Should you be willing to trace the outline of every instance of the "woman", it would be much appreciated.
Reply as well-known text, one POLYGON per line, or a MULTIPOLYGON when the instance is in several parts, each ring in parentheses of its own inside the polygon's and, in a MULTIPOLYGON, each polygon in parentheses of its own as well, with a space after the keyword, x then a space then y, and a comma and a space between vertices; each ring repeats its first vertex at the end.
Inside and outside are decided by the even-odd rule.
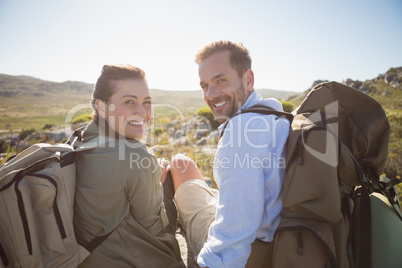
POLYGON ((179 247, 174 235, 174 227, 169 226, 163 199, 163 188, 161 183, 166 175, 167 169, 161 169, 155 156, 149 153, 144 143, 139 140, 144 134, 150 122, 152 115, 151 98, 144 72, 139 68, 128 65, 105 65, 92 93, 93 119, 83 132, 82 147, 96 148, 78 153, 74 221, 76 236, 79 243, 85 246, 96 237, 109 235, 84 261, 80 267, 184 267, 181 260, 179 247))

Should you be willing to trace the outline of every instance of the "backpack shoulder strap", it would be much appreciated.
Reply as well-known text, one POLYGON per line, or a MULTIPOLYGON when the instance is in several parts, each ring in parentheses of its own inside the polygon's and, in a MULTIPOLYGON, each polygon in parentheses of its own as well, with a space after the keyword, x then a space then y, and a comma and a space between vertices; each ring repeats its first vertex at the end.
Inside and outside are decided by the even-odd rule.
POLYGON ((220 138, 223 134, 225 129, 226 129, 227 125, 232 118, 241 114, 248 113, 255 113, 267 115, 275 115, 281 118, 283 118, 288 119, 292 124, 293 118, 293 114, 276 110, 268 106, 260 104, 258 104, 246 109, 242 109, 231 117, 225 124, 221 132, 220 138))
POLYGON ((81 143, 84 129, 86 128, 84 126, 83 128, 79 128, 77 129, 71 134, 66 142, 68 144, 72 146, 73 146, 74 150, 75 149, 79 146, 76 144, 81 143))
POLYGON ((271 107, 259 104, 258 104, 246 109, 242 110, 241 109, 239 113, 235 114, 235 116, 240 114, 247 113, 257 113, 261 114, 268 115, 272 114, 278 116, 278 117, 288 119, 290 122, 291 123, 293 119, 293 114, 286 112, 279 111, 272 108, 271 107))

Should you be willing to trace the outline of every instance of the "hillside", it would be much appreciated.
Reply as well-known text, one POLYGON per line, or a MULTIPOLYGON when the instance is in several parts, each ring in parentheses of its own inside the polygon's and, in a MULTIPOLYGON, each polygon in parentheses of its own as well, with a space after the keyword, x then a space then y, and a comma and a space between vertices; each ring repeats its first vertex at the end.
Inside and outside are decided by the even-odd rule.
MULTIPOLYGON (((71 81, 60 83, 43 80, 27 76, 13 76, 0 73, 0 130, 11 129, 27 129, 33 127, 40 127, 46 123, 50 123, 56 125, 62 124, 68 111, 78 104, 88 104, 90 100, 93 84, 89 84, 81 82, 71 81)), ((197 91, 171 91, 156 89, 151 89, 151 95, 153 99, 153 103, 159 105, 166 104, 175 110, 179 110, 184 113, 193 113, 200 108, 206 106, 203 100, 201 90, 197 91)), ((274 97, 280 99, 285 99, 292 95, 296 94, 296 92, 281 91, 262 89, 257 91, 264 97, 274 97)))

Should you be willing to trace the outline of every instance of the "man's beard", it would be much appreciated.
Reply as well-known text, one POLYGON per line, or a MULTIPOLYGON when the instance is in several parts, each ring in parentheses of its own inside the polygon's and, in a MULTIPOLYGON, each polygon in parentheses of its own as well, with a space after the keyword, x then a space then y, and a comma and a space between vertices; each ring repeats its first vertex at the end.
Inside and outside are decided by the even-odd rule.
POLYGON ((225 101, 229 102, 225 105, 230 105, 226 113, 218 115, 214 112, 214 119, 217 121, 222 123, 230 119, 241 107, 245 102, 247 98, 247 92, 245 92, 245 88, 242 82, 235 92, 235 96, 237 96, 237 98, 225 96, 215 99, 213 102, 209 101, 208 104, 213 112, 214 110, 214 103, 219 103, 225 101))
POLYGON ((233 98, 231 101, 231 104, 230 102, 231 107, 227 115, 229 118, 233 117, 236 112, 241 109, 242 106, 245 102, 247 98, 247 97, 243 83, 241 83, 241 85, 237 88, 236 93, 236 94, 238 97, 236 102, 233 98))

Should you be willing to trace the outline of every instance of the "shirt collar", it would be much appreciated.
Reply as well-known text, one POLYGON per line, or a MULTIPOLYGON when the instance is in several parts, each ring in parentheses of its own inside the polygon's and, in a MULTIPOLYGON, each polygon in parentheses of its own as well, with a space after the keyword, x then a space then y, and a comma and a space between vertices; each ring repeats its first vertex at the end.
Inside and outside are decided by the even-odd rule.
MULTIPOLYGON (((241 109, 236 112, 235 115, 239 113, 240 111, 248 108, 254 105, 259 101, 263 100, 262 96, 255 91, 253 91, 249 96, 246 101, 241 108, 241 109)), ((227 122, 226 120, 225 122, 221 124, 218 128, 219 132, 221 133, 222 129, 227 122)))
MULTIPOLYGON (((257 102, 262 100, 263 99, 262 96, 255 91, 253 91, 249 96, 246 101, 241 108, 241 110, 247 109, 256 104, 257 102)), ((239 112, 238 110, 237 114, 239 112)))

